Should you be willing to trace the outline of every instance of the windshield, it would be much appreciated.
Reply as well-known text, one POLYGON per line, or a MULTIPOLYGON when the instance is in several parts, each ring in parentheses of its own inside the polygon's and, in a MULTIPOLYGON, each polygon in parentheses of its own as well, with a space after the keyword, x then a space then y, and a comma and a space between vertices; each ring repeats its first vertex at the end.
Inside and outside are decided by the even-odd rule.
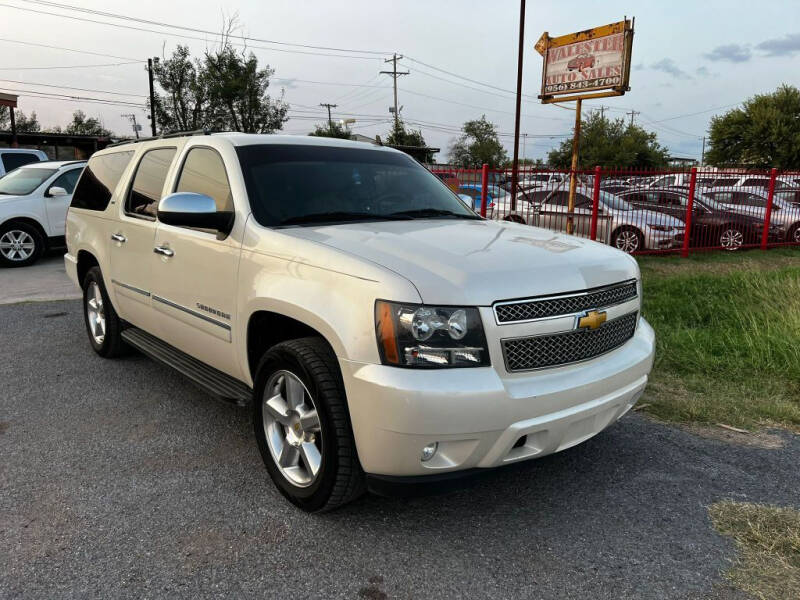
POLYGON ((278 226, 356 221, 370 221, 421 218, 449 218, 480 219, 456 195, 435 176, 408 156, 400 153, 358 148, 270 144, 265 145, 239 146, 237 150, 254 216, 258 223, 264 226, 278 226))
POLYGON ((0 194, 7 195, 26 195, 31 193, 57 171, 53 169, 29 168, 19 168, 5 175, 0 181, 0 194))
POLYGON ((624 211, 628 211, 632 210, 632 206, 628 202, 613 194, 601 190, 599 191, 600 197, 600 201, 606 206, 613 209, 624 211))

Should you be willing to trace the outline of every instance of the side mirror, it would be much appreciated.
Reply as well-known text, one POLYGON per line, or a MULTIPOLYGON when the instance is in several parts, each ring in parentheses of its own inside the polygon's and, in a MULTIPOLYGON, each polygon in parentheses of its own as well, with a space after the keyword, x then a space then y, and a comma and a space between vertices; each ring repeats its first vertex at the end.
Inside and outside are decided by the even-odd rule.
POLYGON ((215 200, 206 195, 187 192, 177 192, 164 197, 158 204, 157 216, 159 221, 165 224, 183 227, 188 227, 214 230, 225 235, 229 234, 232 229, 234 221, 234 213, 217 211, 215 200))
POLYGON ((47 194, 50 197, 61 197, 69 195, 65 188, 57 186, 49 187, 47 194))

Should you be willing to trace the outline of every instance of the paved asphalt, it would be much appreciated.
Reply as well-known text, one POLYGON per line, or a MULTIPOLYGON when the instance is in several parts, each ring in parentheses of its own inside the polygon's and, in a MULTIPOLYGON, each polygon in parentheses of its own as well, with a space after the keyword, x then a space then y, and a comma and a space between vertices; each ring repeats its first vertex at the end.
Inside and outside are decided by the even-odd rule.
POLYGON ((702 438, 631 415, 583 445, 554 456, 500 470, 446 495, 407 500, 367 497, 334 513, 312 517, 288 505, 272 486, 253 442, 248 411, 211 400, 174 372, 139 355, 109 362, 94 355, 87 342, 78 300, 1 306, 0 320, 0 598, 236 598, 240 597, 295 598, 741 598, 725 586, 720 574, 735 555, 733 544, 713 532, 706 512, 709 503, 725 498, 796 506, 800 497, 800 438, 784 434, 788 446, 781 450, 748 448, 702 438))

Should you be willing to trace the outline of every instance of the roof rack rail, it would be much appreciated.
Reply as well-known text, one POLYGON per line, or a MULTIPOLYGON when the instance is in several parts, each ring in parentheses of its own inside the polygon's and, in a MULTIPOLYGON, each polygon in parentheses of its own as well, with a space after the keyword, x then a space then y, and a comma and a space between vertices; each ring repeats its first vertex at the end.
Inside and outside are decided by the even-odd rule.
POLYGON ((170 132, 155 136, 125 140, 106 145, 106 147, 114 147, 129 144, 133 144, 155 140, 198 135, 209 135, 216 132, 214 130, 208 129, 200 129, 196 130, 192 130, 170 132))

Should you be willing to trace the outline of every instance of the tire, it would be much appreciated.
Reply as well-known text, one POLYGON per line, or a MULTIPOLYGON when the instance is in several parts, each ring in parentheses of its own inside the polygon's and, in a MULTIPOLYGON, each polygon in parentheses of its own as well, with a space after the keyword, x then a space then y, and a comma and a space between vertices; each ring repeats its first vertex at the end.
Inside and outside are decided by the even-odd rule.
POLYGON ((790 243, 800 244, 800 223, 796 223, 788 230, 786 241, 790 243))
POLYGON ((0 228, 0 265, 7 267, 23 267, 32 265, 39 259, 45 250, 46 246, 45 240, 38 228, 28 223, 11 221, 3 224, 0 228))
POLYGON ((612 235, 612 244, 618 249, 630 254, 644 248, 644 239, 642 233, 637 229, 630 227, 623 227, 615 231, 612 235))
POLYGON ((730 224, 721 228, 718 239, 719 246, 728 251, 736 251, 740 249, 744 242, 744 234, 741 229, 741 228, 735 225, 730 224))
POLYGON ((306 337, 277 344, 264 354, 256 371, 253 408, 253 422, 256 441, 267 470, 277 488, 291 503, 308 512, 329 511, 355 499, 365 491, 365 477, 358 459, 341 375, 335 356, 327 344, 320 338, 306 337))
POLYGON ((108 297, 101 272, 99 266, 93 266, 87 273, 82 283, 83 291, 83 309, 86 328, 90 343, 95 352, 105 358, 112 358, 123 355, 126 351, 127 347, 121 336, 123 325, 121 320, 116 313, 108 297))

